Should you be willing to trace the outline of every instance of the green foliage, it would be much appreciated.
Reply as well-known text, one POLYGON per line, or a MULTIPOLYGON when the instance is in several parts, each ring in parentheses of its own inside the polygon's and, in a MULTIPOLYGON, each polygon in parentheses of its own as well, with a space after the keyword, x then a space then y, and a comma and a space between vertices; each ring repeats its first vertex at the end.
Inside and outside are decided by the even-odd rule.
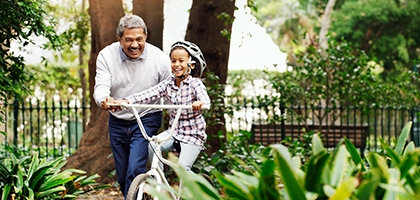
POLYGON ((220 196, 214 193, 213 188, 202 180, 196 175, 192 175, 182 171, 177 166, 173 166, 182 179, 188 182, 183 191, 187 194, 184 199, 193 199, 192 194, 211 199, 310 199, 329 199, 333 200, 350 199, 418 199, 420 195, 420 150, 415 148, 413 142, 406 144, 412 123, 408 122, 404 127, 399 137, 395 148, 390 148, 386 143, 382 144, 387 154, 381 155, 375 152, 369 152, 364 161, 355 147, 347 138, 331 152, 325 149, 321 140, 317 134, 313 134, 312 141, 313 152, 305 165, 300 165, 300 158, 290 155, 288 148, 281 144, 276 144, 266 148, 272 153, 263 156, 262 162, 251 172, 241 172, 234 170, 224 173, 216 172, 217 179, 222 191, 220 196))
POLYGON ((293 102, 294 105, 321 105, 323 101, 327 106, 352 105, 356 105, 362 103, 368 103, 373 101, 372 96, 370 93, 371 89, 375 87, 375 77, 372 71, 372 67, 368 65, 368 57, 362 52, 353 53, 353 51, 347 43, 338 43, 331 41, 330 45, 325 54, 317 50, 313 47, 308 48, 308 52, 303 52, 297 55, 298 62, 293 68, 293 70, 285 72, 283 76, 273 78, 271 82, 276 90, 282 93, 281 99, 285 102, 293 102))
POLYGON ((313 130, 302 135, 301 138, 297 139, 293 139, 290 137, 284 138, 286 139, 282 141, 282 144, 286 146, 289 150, 290 154, 295 157, 299 157, 302 159, 302 163, 306 163, 306 162, 311 155, 312 151, 312 143, 311 139, 315 133, 314 132, 313 130))
MULTIPOLYGON (((46 13, 45 8, 47 1, 43 0, 35 0, 9 1, 3 1, 0 10, 0 17, 3 21, 0 25, 0 41, 2 41, 0 51, 0 102, 4 102, 14 97, 20 98, 20 96, 28 91, 28 83, 30 83, 33 76, 26 71, 23 57, 15 54, 9 50, 12 42, 13 41, 17 42, 20 48, 24 49, 28 44, 32 43, 31 36, 44 36, 49 40, 54 48, 58 47, 60 41, 57 36, 53 27, 54 20, 46 13)), ((3 121, 3 115, 0 115, 0 121, 3 121)))
POLYGON ((220 85, 219 77, 214 74, 214 72, 211 72, 207 71, 206 74, 205 78, 203 81, 206 85, 208 94, 212 100, 211 105, 211 109, 208 111, 203 113, 203 116, 208 120, 206 120, 208 125, 221 124, 223 124, 224 119, 221 119, 217 117, 221 115, 218 113, 227 113, 231 112, 231 108, 228 106, 224 104, 225 92, 224 93, 225 85, 221 84, 220 85))
POLYGON ((338 39, 342 38, 352 42, 352 47, 363 50, 378 63, 384 66, 386 74, 405 73, 398 70, 404 68, 412 69, 413 64, 410 62, 419 58, 418 49, 420 42, 420 38, 418 34, 420 31, 420 5, 418 0, 410 1, 380 0, 360 0, 358 1, 346 1, 338 11, 337 9, 332 16, 331 33, 338 39))
POLYGON ((55 95, 59 95, 61 99, 71 99, 71 97, 76 97, 80 99, 81 97, 80 91, 77 90, 81 88, 81 84, 78 72, 78 67, 70 66, 57 66, 49 65, 47 66, 28 66, 28 69, 34 72, 38 72, 33 75, 34 79, 33 81, 33 85, 30 87, 31 91, 35 91, 40 90, 42 93, 42 95, 31 94, 29 95, 38 98, 43 97, 47 97, 51 98, 55 95))
POLYGON ((100 185, 96 183, 94 179, 99 177, 97 175, 85 176, 85 171, 73 169, 67 169, 61 172, 61 168, 65 165, 65 161, 62 157, 49 161, 45 159, 39 159, 37 153, 34 153, 33 156, 26 156, 18 158, 13 154, 12 154, 10 159, 4 159, 2 164, 0 162, 0 184, 1 188, 0 193, 1 199, 9 199, 13 197, 13 199, 46 199, 76 199, 76 197, 87 193, 93 190, 109 187, 106 185, 100 185))
POLYGON ((242 172, 250 172, 254 171, 256 167, 260 166, 262 157, 262 155, 268 156, 268 152, 264 150, 263 146, 252 145, 248 143, 251 133, 246 131, 240 131, 240 132, 223 143, 220 149, 212 154, 209 158, 203 157, 199 159, 205 159, 207 162, 202 163, 202 166, 206 166, 207 171, 203 173, 207 173, 211 172, 215 170, 219 172, 227 172, 231 170, 242 172), (249 163, 246 165, 244 164, 249 163))
MULTIPOLYGON (((67 0, 54 3, 50 2, 46 9, 54 19, 60 19, 60 24, 57 25, 57 29, 60 30, 65 26, 58 36, 63 41, 59 51, 52 51, 53 59, 45 60, 44 65, 30 66, 30 71, 34 73, 34 84, 37 90, 41 90, 45 95, 50 97, 58 94, 63 99, 69 99, 75 96, 79 97, 83 96, 87 101, 86 92, 81 89, 88 90, 86 84, 85 86, 87 70, 86 64, 89 57, 88 50, 90 47, 90 39, 89 35, 90 31, 90 18, 85 5, 86 1, 67 0)), ((35 88, 31 88, 32 92, 35 88)))
MULTIPOLYGON (((268 103, 283 102, 287 105, 298 106, 298 105, 315 106, 322 105, 328 108, 338 108, 345 109, 351 106, 362 108, 373 105, 380 106, 404 106, 409 107, 417 105, 419 101, 419 92, 416 88, 418 74, 414 72, 410 72, 395 78, 392 82, 389 80, 385 83, 380 80, 374 72, 374 66, 370 65, 368 56, 362 51, 355 50, 351 48, 351 44, 344 42, 340 43, 330 40, 329 47, 325 52, 317 51, 315 47, 309 47, 307 52, 300 53, 296 57, 298 61, 292 70, 271 79, 272 87, 281 94, 279 97, 274 96, 266 99, 268 103)), ((330 110, 327 115, 317 115, 317 120, 321 121, 327 117, 332 117, 328 120, 332 122, 339 118, 343 113, 330 110)), ((301 120, 304 122, 307 116, 301 112, 301 120)))

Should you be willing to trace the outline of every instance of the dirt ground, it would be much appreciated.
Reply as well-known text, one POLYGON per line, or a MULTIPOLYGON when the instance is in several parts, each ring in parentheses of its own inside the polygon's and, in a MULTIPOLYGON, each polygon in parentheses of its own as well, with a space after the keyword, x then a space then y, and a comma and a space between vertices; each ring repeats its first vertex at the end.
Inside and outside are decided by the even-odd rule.
POLYGON ((124 198, 122 194, 119 190, 119 189, 115 187, 111 187, 111 188, 95 191, 92 192, 88 194, 78 197, 77 200, 124 200, 124 198))

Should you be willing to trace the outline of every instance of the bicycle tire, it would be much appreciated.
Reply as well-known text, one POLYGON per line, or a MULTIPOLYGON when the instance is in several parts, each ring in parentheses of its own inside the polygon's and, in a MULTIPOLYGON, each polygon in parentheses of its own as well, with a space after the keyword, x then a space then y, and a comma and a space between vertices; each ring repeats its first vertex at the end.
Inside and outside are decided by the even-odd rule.
POLYGON ((136 176, 134 180, 133 180, 127 193, 126 200, 150 200, 154 198, 146 191, 145 192, 145 187, 148 183, 149 184, 146 179, 153 178, 151 175, 147 174, 138 174, 140 175, 136 176))

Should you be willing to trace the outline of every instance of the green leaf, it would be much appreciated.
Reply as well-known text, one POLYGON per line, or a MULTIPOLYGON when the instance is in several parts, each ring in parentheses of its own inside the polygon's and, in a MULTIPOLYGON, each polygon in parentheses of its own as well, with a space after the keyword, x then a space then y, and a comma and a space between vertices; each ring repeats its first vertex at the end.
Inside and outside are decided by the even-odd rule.
POLYGON ((308 162, 306 168, 305 185, 305 189, 308 191, 317 192, 317 193, 321 191, 322 189, 322 175, 327 164, 327 162, 331 154, 327 154, 324 150, 324 152, 320 152, 320 153, 311 157, 308 162))
POLYGON ((399 166, 401 162, 401 157, 397 154, 398 153, 389 147, 387 147, 385 148, 386 152, 386 155, 388 155, 392 162, 391 169, 394 165, 398 167, 399 166))
POLYGON ((313 134, 312 141, 313 154, 316 155, 321 153, 322 152, 326 151, 323 145, 323 143, 321 139, 318 134, 313 134))
POLYGON ((409 153, 415 151, 416 148, 414 142, 412 141, 410 141, 404 150, 403 156, 404 154, 404 156, 409 153))
POLYGON ((381 177, 382 178, 386 180, 388 180, 389 179, 388 166, 385 159, 374 152, 370 152, 367 156, 367 159, 371 167, 371 172, 373 176, 381 177))
POLYGON ((297 200, 304 200, 306 199, 305 195, 305 191, 299 183, 298 185, 298 181, 294 175, 294 173, 291 167, 290 167, 292 163, 288 149, 284 146, 280 144, 275 144, 277 145, 271 145, 274 151, 273 152, 274 158, 278 167, 278 172, 280 175, 284 184, 284 186, 290 199, 297 200))
POLYGON ((10 183, 6 184, 2 190, 2 200, 8 200, 9 195, 11 190, 11 186, 12 187, 10 183))
POLYGON ((255 192, 258 194, 258 198, 261 199, 270 199, 274 200, 279 198, 281 196, 280 195, 277 188, 278 184, 276 181, 276 176, 274 172, 275 172, 276 166, 274 161, 270 160, 266 160, 263 164, 262 169, 261 167, 261 172, 259 180, 258 190, 255 192))
MULTIPOLYGON (((345 145, 347 149, 347 150, 350 154, 351 158, 356 165, 361 165, 362 169, 362 171, 366 171, 366 168, 364 163, 359 152, 352 142, 347 138, 344 138, 345 145)), ((362 153, 364 153, 363 151, 362 153)))
POLYGON ((396 153, 401 156, 406 142, 411 129, 412 123, 412 121, 411 121, 407 123, 406 124, 403 129, 399 137, 398 138, 397 143, 395 149, 396 153))
POLYGON ((370 178, 372 179, 364 180, 363 180, 361 184, 357 190, 355 196, 359 199, 372 199, 379 184, 379 180, 370 178))
POLYGON ((33 155, 29 168, 27 173, 28 177, 28 179, 31 179, 39 163, 38 157, 38 153, 36 151, 33 155))
POLYGON ((334 187, 336 187, 340 184, 344 177, 345 173, 346 170, 348 166, 347 155, 348 152, 347 152, 345 147, 341 145, 338 149, 337 153, 335 155, 333 161, 332 159, 331 173, 331 179, 329 183, 331 185, 334 187))
MULTIPOLYGON (((67 189, 63 186, 59 186, 46 190, 42 190, 39 192, 35 194, 35 199, 41 199, 48 196, 52 194, 58 194, 59 192, 63 192, 67 189)), ((61 195, 57 195, 55 196, 59 196, 61 195)))
POLYGON ((50 170, 51 166, 46 166, 38 169, 34 172, 29 181, 29 185, 32 186, 30 187, 36 190, 43 184, 43 181, 46 177, 48 171, 50 170))
POLYGON ((336 193, 329 199, 332 200, 337 200, 350 199, 350 198, 355 190, 359 183, 358 179, 354 177, 350 177, 344 181, 336 190, 336 193))

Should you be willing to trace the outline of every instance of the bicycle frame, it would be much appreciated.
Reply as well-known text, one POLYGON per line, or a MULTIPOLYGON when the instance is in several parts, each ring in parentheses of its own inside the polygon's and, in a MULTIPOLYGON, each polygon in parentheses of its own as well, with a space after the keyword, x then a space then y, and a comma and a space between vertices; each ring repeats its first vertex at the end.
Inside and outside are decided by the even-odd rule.
MULTIPOLYGON (((141 132, 144 138, 150 142, 154 142, 157 146, 154 149, 153 157, 150 169, 145 173, 151 176, 160 184, 164 184, 171 187, 168 181, 165 176, 164 172, 159 166, 159 161, 168 166, 172 167, 176 164, 162 157, 162 153, 160 148, 163 142, 169 140, 172 136, 176 126, 178 124, 179 118, 183 109, 192 109, 192 105, 175 105, 153 104, 128 104, 122 103, 124 104, 107 104, 113 106, 121 106, 122 109, 131 109, 132 113, 135 117, 141 132), (172 125, 170 128, 168 136, 163 138, 156 136, 149 137, 146 132, 137 110, 136 108, 149 108, 172 109, 177 109, 176 115, 172 125)), ((173 199, 180 199, 172 192, 168 191, 173 199)), ((201 109, 209 109, 211 105, 203 105, 201 109)), ((161 188, 158 186, 155 188, 159 191, 161 188)), ((141 183, 138 187, 145 187, 141 183)), ((180 193, 181 195, 181 187, 179 187, 180 193)), ((134 183, 134 179, 133 181, 132 185, 134 183)), ((156 197, 153 199, 157 199, 156 197)))

